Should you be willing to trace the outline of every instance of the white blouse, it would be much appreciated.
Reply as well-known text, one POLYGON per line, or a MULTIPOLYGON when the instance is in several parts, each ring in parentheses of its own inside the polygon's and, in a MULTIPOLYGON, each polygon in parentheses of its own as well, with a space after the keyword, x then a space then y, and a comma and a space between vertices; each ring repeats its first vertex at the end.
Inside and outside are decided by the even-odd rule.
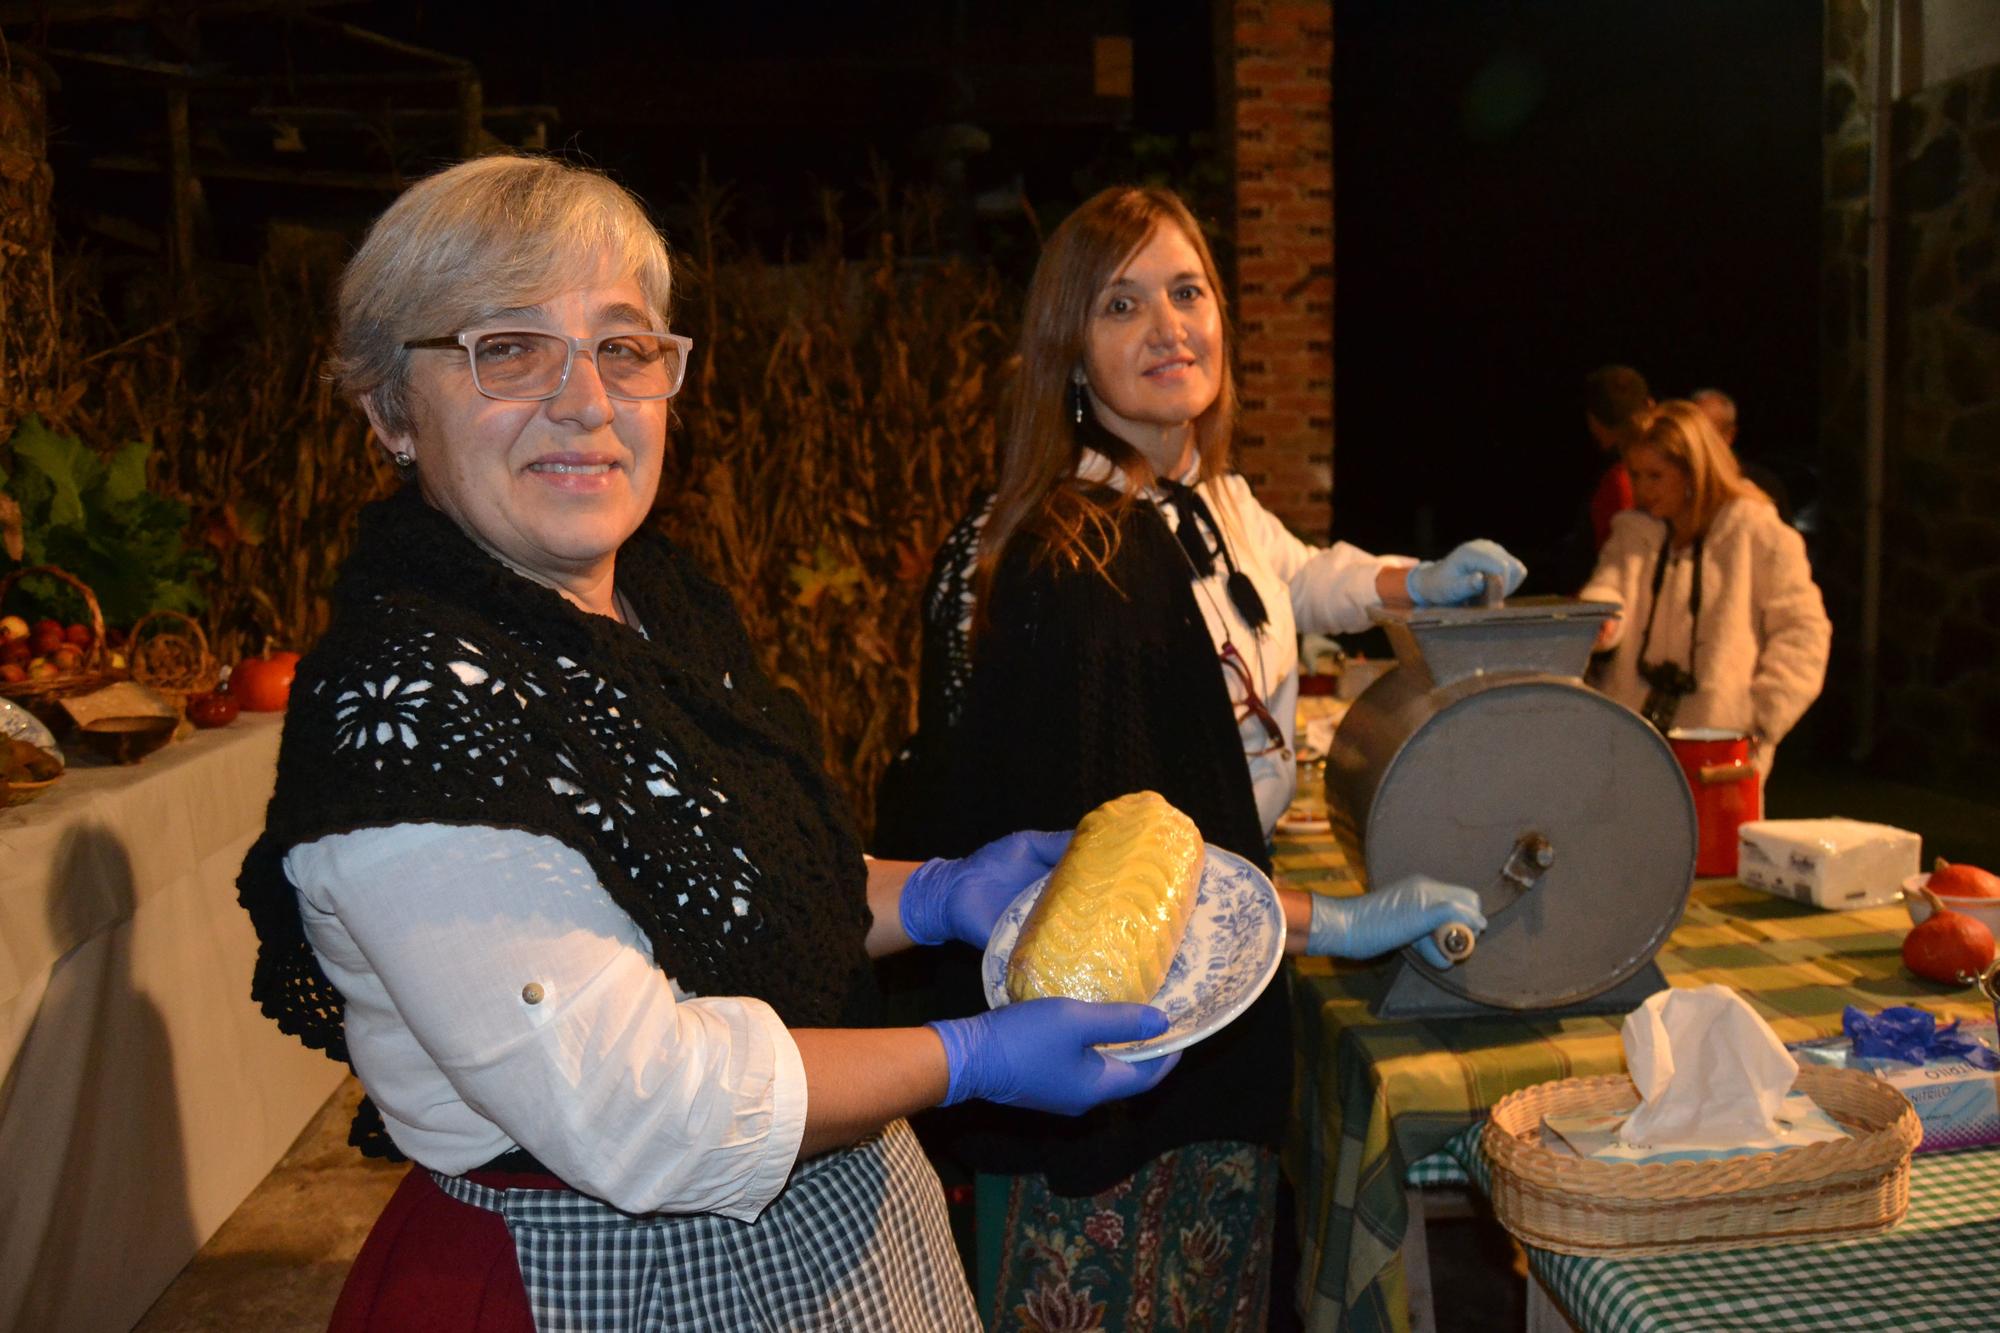
POLYGON ((573 1187, 631 1212, 713 1212, 749 1222, 781 1191, 797 1158, 807 1109, 804 1065, 788 1031, 768 1004, 746 997, 692 998, 654 966, 646 937, 604 890, 583 856, 554 838, 499 828, 409 824, 333 835, 290 849, 284 869, 298 891, 305 932, 323 969, 346 999, 345 1032, 353 1063, 399 1149, 424 1166, 456 1175, 520 1145, 573 1187))
MULTIPOLYGON (((1260 634, 1248 626, 1227 592, 1228 565, 1218 555, 1211 574, 1194 582, 1195 595, 1219 655, 1225 642, 1231 642, 1250 669, 1260 697, 1283 731, 1284 745, 1275 751, 1260 720, 1243 710, 1244 692, 1239 676, 1218 666, 1240 715, 1239 727, 1263 829, 1268 836, 1296 793, 1295 728, 1299 679, 1298 636, 1302 633, 1352 633, 1370 628, 1370 609, 1381 604, 1375 581, 1380 570, 1414 564, 1408 557, 1373 555, 1344 542, 1318 548, 1300 540, 1256 500, 1244 478, 1231 473, 1195 486, 1225 532, 1236 565, 1251 580, 1265 606, 1269 622, 1260 634)), ((1078 477, 1123 488, 1125 475, 1102 454, 1085 450, 1078 477)), ((1199 470, 1199 457, 1193 455, 1180 480, 1192 486, 1199 470)), ((1162 508, 1171 526, 1177 517, 1170 506, 1162 508)))

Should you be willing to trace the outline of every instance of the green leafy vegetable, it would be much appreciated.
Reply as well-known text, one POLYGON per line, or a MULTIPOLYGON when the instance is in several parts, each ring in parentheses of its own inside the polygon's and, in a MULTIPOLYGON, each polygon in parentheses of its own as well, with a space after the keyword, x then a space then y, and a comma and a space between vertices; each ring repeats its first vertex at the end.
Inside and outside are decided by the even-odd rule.
MULTIPOLYGON (((25 566, 52 564, 67 570, 92 588, 108 625, 128 625, 153 608, 197 612, 205 605, 196 580, 213 567, 207 557, 185 543, 188 506, 147 489, 147 464, 152 446, 140 440, 121 445, 106 458, 75 437, 57 434, 32 415, 21 420, 11 440, 12 474, 0 467, 0 485, 22 508, 25 566)), ((7 610, 34 618, 43 614, 68 623, 88 618, 81 596, 60 580, 33 574, 22 579, 8 599, 7 610)))

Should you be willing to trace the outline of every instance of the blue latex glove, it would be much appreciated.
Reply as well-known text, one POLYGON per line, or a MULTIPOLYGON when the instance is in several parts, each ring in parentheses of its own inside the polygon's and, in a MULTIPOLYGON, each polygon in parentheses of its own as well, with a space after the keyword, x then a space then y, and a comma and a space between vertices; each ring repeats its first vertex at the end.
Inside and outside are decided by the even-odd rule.
POLYGON ((1419 954, 1434 967, 1448 968, 1451 964, 1429 937, 1435 929, 1450 922, 1460 922, 1478 933, 1488 925, 1474 891, 1419 875, 1411 875, 1380 890, 1349 898, 1314 895, 1307 954, 1351 958, 1368 958, 1414 943, 1419 954))
POLYGON ((960 859, 933 859, 920 865, 906 880, 899 902, 899 919, 904 932, 917 945, 934 945, 954 940, 984 949, 1000 914, 1025 887, 1049 872, 1067 847, 1073 833, 1023 831, 1003 837, 960 859))
POLYGON ((950 1082, 943 1106, 974 1099, 1075 1116, 1104 1102, 1150 1091, 1178 1062, 1180 1052, 1145 1062, 1127 1063, 1092 1049, 1098 1043, 1138 1040, 1159 1035, 1170 1025, 1164 1012, 1145 1004, 1089 1003, 1068 999, 1038 999, 1014 1003, 968 1018, 928 1023, 945 1045, 950 1082))
POLYGON ((1843 1010, 1843 1028, 1857 1057, 1892 1060, 1921 1066, 1932 1061, 1962 1060, 1988 1072, 2000 1070, 2000 1056, 1977 1040, 1960 1034, 1958 1019, 1941 1028, 1931 1012, 1907 1006, 1889 1006, 1873 1017, 1851 1004, 1843 1010))
POLYGON ((1477 601, 1483 592, 1485 574, 1498 574, 1503 580, 1503 595, 1511 595, 1526 577, 1526 566, 1497 543, 1482 538, 1461 544, 1440 560, 1423 562, 1411 567, 1406 578, 1406 591, 1417 607, 1452 605, 1477 601))

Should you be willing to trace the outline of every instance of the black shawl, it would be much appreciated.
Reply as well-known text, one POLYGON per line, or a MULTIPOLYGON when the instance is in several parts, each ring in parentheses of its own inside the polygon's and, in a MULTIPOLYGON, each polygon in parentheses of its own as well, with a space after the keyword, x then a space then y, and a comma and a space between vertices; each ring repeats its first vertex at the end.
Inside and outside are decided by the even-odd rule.
MULTIPOLYGON (((1177 540, 1155 507, 1141 502, 1126 509, 1109 576, 1054 565, 1030 533, 1011 541, 990 594, 989 628, 974 646, 971 688, 951 740, 952 775, 938 786, 950 811, 930 852, 960 852, 1015 828, 1070 828, 1096 805, 1133 790, 1155 789, 1193 819, 1208 842, 1236 852, 1269 873, 1270 861, 1231 700, 1177 540)), ((1190 1048, 1178 1068, 1153 1093, 1069 1119, 975 1103, 932 1114, 921 1128, 976 1168, 1006 1172, 1040 1171, 1061 1194, 1092 1194, 1124 1178, 1162 1151, 1207 1139, 1279 1144, 1287 1112, 1291 1069, 1287 1011, 1280 982, 1224 1031, 1190 1048)), ((955 949, 940 984, 944 1005, 956 1014, 983 1009, 973 954, 955 949)))
MULTIPOLYGON (((616 585, 648 635, 578 609, 555 592, 505 568, 409 488, 363 512, 356 548, 341 572, 332 627, 298 667, 264 833, 246 857, 238 892, 261 940, 252 996, 283 1030, 344 1061, 343 1001, 312 955, 281 860, 290 847, 361 827, 427 822, 519 829, 560 839, 585 857, 608 893, 647 935, 657 966, 694 994, 759 996, 791 1026, 862 1024, 874 1020, 864 865, 844 804, 821 768, 815 733, 796 697, 772 685, 758 668, 729 598, 665 540, 641 533, 619 550, 616 585)), ((364 1102, 353 1139, 365 1152, 393 1156, 372 1106, 364 1102)))

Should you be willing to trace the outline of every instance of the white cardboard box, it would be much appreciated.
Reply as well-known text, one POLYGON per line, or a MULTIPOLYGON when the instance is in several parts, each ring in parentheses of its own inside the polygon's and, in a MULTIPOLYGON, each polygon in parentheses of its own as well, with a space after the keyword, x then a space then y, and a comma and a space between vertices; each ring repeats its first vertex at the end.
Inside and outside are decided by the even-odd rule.
POLYGON ((1921 840, 1918 834, 1886 825, 1840 818, 1750 821, 1739 829, 1738 878, 1746 885, 1827 909, 1850 910, 1895 902, 1903 881, 1920 870, 1921 840))

